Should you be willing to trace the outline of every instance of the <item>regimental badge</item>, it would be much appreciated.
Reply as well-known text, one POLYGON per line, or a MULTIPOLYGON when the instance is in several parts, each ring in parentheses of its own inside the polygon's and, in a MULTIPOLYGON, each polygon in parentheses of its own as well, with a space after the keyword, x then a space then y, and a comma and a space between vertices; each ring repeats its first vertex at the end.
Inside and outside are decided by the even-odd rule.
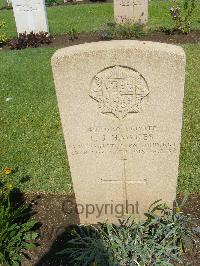
POLYGON ((144 97, 146 97, 149 93, 148 85, 146 81, 142 75, 136 71, 130 68, 122 66, 115 66, 103 70, 96 75, 92 80, 91 87, 89 92, 89 96, 98 102, 100 112, 104 114, 113 114, 116 118, 121 119, 127 116, 128 113, 136 113, 140 112, 141 108, 141 103, 144 97))

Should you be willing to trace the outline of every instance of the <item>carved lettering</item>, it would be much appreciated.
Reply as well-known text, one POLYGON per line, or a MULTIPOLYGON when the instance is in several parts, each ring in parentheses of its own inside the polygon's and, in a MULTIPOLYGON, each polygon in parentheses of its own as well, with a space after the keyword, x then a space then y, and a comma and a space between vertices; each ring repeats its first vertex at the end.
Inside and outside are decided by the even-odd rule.
POLYGON ((84 144, 76 145, 71 145, 70 148, 71 153, 73 156, 78 155, 86 155, 90 153, 101 154, 110 153, 114 155, 120 154, 120 150, 126 149, 128 157, 133 157, 135 153, 140 154, 151 153, 155 154, 168 153, 173 153, 177 151, 178 146, 174 142, 160 141, 158 139, 157 126, 153 125, 148 125, 146 126, 124 127, 103 128, 105 127, 91 127, 86 130, 86 133, 88 137, 88 141, 84 144))

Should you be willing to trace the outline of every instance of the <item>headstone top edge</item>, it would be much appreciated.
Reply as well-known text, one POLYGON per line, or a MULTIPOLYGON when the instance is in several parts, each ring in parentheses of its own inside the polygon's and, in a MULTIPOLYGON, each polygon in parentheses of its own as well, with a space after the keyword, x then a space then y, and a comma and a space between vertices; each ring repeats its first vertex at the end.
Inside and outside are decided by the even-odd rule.
MULTIPOLYGON (((20 0, 13 0, 11 1, 15 4, 21 4, 22 1, 20 0)), ((34 2, 43 3, 45 4, 45 0, 38 0, 34 2)), ((33 1, 31 0, 26 0, 23 2, 30 3, 32 4, 33 1)))
POLYGON ((110 41, 104 41, 88 43, 76 45, 59 49, 54 53, 51 59, 51 61, 52 65, 57 64, 58 60, 60 60, 67 56, 70 56, 86 52, 92 52, 105 50, 126 49, 134 49, 139 50, 156 52, 157 51, 170 54, 174 54, 181 57, 185 60, 185 53, 182 47, 175 45, 163 43, 147 41, 127 40, 114 40, 110 41))

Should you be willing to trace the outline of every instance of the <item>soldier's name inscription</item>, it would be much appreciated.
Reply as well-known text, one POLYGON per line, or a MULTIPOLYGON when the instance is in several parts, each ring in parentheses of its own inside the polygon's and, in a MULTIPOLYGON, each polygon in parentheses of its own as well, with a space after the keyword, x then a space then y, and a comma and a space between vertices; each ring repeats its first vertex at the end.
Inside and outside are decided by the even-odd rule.
POLYGON ((96 142, 107 141, 116 142, 127 141, 125 140, 132 141, 132 140, 139 141, 154 140, 154 135, 156 132, 156 127, 155 125, 153 126, 137 126, 135 127, 121 126, 109 128, 107 127, 92 127, 87 130, 89 132, 91 141, 96 142))
POLYGON ((112 153, 114 155, 118 154, 122 149, 127 151, 128 156, 132 157, 135 153, 139 154, 152 153, 156 154, 167 153, 172 153, 176 152, 178 148, 178 144, 172 141, 170 142, 167 140, 162 140, 159 136, 159 128, 154 125, 147 125, 147 126, 123 127, 115 127, 110 128, 104 127, 91 127, 86 130, 85 135, 85 143, 72 144, 68 145, 70 146, 69 152, 74 156, 79 155, 85 155, 93 153, 98 154, 112 153))

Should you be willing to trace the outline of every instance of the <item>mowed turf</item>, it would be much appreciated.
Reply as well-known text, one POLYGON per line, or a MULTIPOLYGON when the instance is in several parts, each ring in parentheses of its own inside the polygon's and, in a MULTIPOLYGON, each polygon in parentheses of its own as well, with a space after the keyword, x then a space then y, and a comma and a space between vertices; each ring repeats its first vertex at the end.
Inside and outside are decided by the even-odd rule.
MULTIPOLYGON (((113 4, 109 3, 102 4, 96 4, 74 5, 49 7, 47 7, 48 18, 50 29, 51 34, 56 35, 68 33, 69 29, 74 28, 80 32, 85 32, 98 31, 108 22, 112 22, 114 17, 113 10, 113 4)), ((164 1, 162 0, 152 0, 149 4, 149 20, 148 27, 150 30, 154 30, 158 28, 163 27, 169 28, 172 27, 172 20, 169 11, 169 7, 173 4, 173 0, 164 1)), ((0 10, 0 19, 4 19, 7 25, 6 32, 9 38, 16 36, 16 31, 15 22, 12 10, 0 10)), ((200 1, 197 1, 196 9, 193 15, 192 29, 200 29, 200 1)), ((181 2, 183 0, 178 0, 181 2)))
POLYGON ((186 191, 193 192, 200 191, 200 43, 195 45, 182 45, 185 50, 187 58, 186 79, 185 87, 184 110, 182 136, 181 154, 180 158, 179 177, 179 191, 186 191))
POLYGON ((51 49, 29 49, 22 51, 0 53, 0 93, 0 111, 1 115, 0 120, 0 142, 1 152, 0 167, 10 166, 14 168, 18 166, 19 170, 14 176, 15 180, 24 176, 30 178, 29 182, 20 185, 24 191, 41 191, 58 192, 70 191, 71 186, 69 170, 67 163, 63 137, 61 127, 57 106, 50 63, 50 58, 54 51, 51 49))
MULTIPOLYGON (((18 184, 21 189, 26 192, 38 192, 67 193, 71 191, 71 181, 69 167, 67 161, 63 137, 56 99, 50 62, 50 59, 55 50, 50 48, 44 48, 42 49, 30 49, 19 51, 0 52, 0 115, 0 145, 1 149, 0 164, 1 167, 9 166, 14 167, 18 167, 18 172, 14 175, 16 182, 23 176, 29 179, 26 183, 18 184)), ((200 89, 199 85, 200 81, 200 44, 183 45, 187 56, 187 65, 184 108, 184 122, 182 134, 182 145, 181 149, 178 190, 184 192, 191 192, 200 191, 200 143, 199 139, 200 133, 200 89)))

